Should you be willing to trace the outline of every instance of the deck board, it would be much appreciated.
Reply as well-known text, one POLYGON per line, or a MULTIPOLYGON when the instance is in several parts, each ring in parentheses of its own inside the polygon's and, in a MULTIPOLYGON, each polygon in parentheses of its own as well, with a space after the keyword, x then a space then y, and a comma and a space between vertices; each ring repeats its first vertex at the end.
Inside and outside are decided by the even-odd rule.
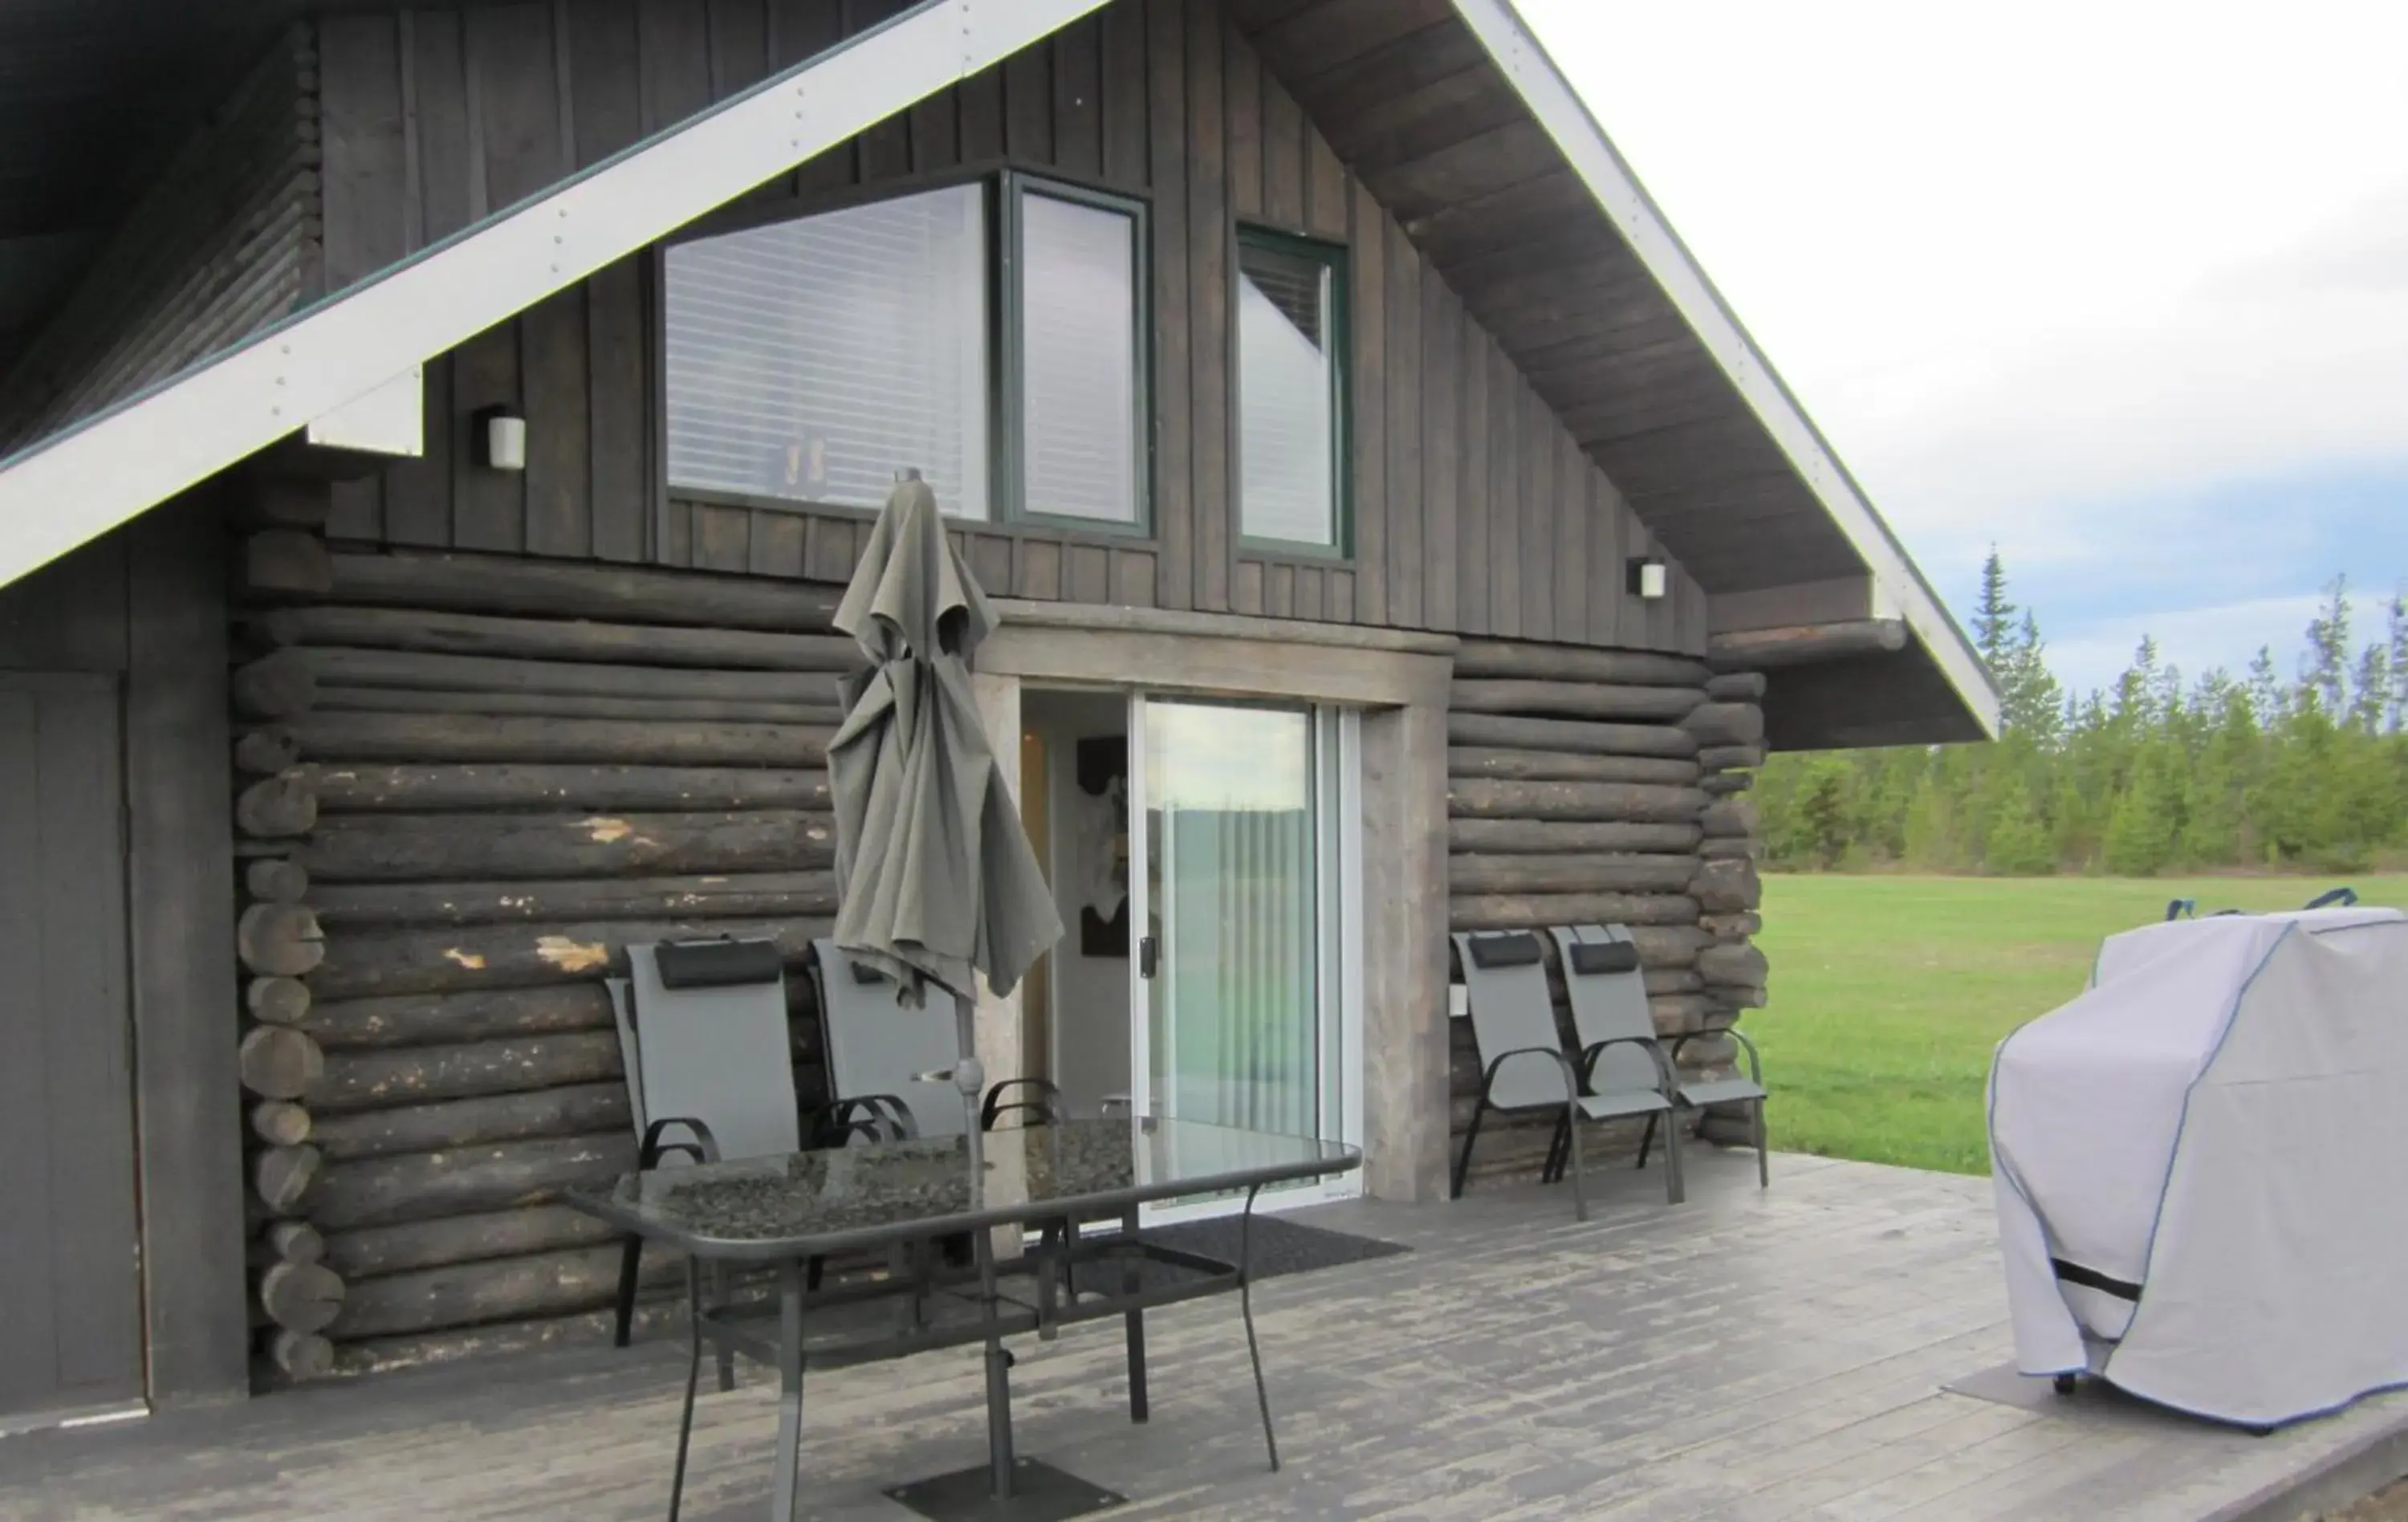
MULTIPOLYGON (((1415 1518, 1426 1522, 1873 1519, 2205 1516, 2408 1422, 2408 1400, 2385 1397, 2262 1440, 2114 1400, 2015 1408, 1942 1391, 1941 1385, 2002 1360, 2009 1347, 1985 1181, 1799 1157, 1778 1159, 1770 1193, 1754 1188, 1751 1158, 1695 1151, 1690 1204, 1667 1210, 1655 1174, 1602 1169, 1593 1221, 1574 1224, 1562 1188, 1499 1190, 1448 1206, 1337 1205, 1306 1218, 1411 1243, 1413 1253, 1264 1283, 1256 1299, 1285 1472, 1266 1473, 1235 1303, 1220 1299, 1152 1317, 1153 1423, 1127 1424, 1119 1345, 1109 1327, 1077 1327, 1054 1344, 1021 1343, 1014 1403, 1022 1448, 1133 1497, 1118 1519, 1415 1518)), ((681 1350, 658 1342, 624 1354, 581 1348, 263 1398, 243 1405, 0 1442, 0 1516, 185 1522, 317 1518, 643 1519, 662 1513, 681 1350)), ((823 1522, 900 1522, 881 1486, 979 1461, 983 1433, 976 1352, 967 1349, 812 1376, 806 1396, 807 1515, 823 1522)), ((765 1515, 774 1401, 758 1371, 737 1391, 701 1400, 687 1515, 716 1522, 765 1515)))

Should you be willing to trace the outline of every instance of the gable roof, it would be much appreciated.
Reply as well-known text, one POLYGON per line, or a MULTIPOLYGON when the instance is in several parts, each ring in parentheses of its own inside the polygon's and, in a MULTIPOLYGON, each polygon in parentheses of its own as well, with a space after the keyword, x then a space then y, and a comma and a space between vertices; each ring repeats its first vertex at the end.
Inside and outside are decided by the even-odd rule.
MULTIPOLYGON (((1865 580, 1856 607, 1797 615, 1794 622, 1901 620, 1912 639, 1888 667, 1928 666, 1912 738, 1972 739, 1996 733, 1999 701, 1975 652, 1923 576, 1508 0, 1234 0, 1249 39, 1375 196, 1386 206, 1656 535, 1713 596, 1865 580)), ((1715 629, 1765 622, 1736 610, 1715 629)), ((1799 743, 1873 742, 1799 734, 1799 743)))
MULTIPOLYGON (((1710 595, 1735 599, 1811 585, 1818 611, 1788 621, 1896 620, 1911 636, 1901 649, 1824 672, 1817 685, 1885 690, 1860 724, 1818 719, 1833 706, 1770 703, 1784 745, 1975 738, 1996 731, 1998 701, 1965 636, 1506 0, 1223 0, 1240 26, 1365 184, 1393 213, 1647 524, 1710 595)), ((900 15, 557 184, 0 463, 0 584, 406 374, 414 366, 889 116, 1098 8, 1104 0, 924 0, 900 15)), ((1776 619, 1737 610, 1720 626, 1755 627, 1776 619)))

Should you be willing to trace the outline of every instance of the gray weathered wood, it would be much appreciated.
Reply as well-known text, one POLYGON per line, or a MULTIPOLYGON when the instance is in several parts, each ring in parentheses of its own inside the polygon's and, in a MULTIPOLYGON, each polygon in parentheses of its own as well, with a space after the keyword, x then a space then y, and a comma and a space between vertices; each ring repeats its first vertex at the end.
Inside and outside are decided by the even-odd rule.
POLYGON ((274 1258, 294 1262, 317 1262, 324 1258, 325 1243, 322 1235, 306 1222, 297 1220, 280 1220, 271 1223, 262 1233, 262 1243, 274 1258))
POLYGON ((1762 711, 1754 704, 1733 703, 1707 703, 1693 710, 1681 724, 1684 729, 1697 738, 1700 747, 1758 746, 1764 738, 1762 711))
POLYGON ((495 1095, 510 1095, 539 1105, 538 1090, 621 1078, 624 1070, 615 1030, 509 1038, 454 1045, 338 1051, 324 1056, 324 1073, 308 1090, 312 1109, 328 1116, 346 1112, 495 1095))
POLYGON ((1724 668, 1758 670, 1821 662, 1859 655, 1889 653, 1905 649, 1910 634, 1901 619, 1875 619, 1718 633, 1708 639, 1709 663, 1724 668))
POLYGON ((838 673, 860 664, 860 647, 844 636, 538 619, 407 609, 308 606, 277 610, 252 618, 249 625, 258 636, 278 646, 306 645, 355 646, 475 657, 631 664, 672 668, 723 668, 838 673))
POLYGON ((820 870, 628 879, 585 879, 472 883, 330 884, 318 889, 311 907, 322 925, 336 928, 482 924, 520 921, 726 916, 749 918, 835 914, 838 901, 833 871, 820 870))
POLYGON ((296 652, 280 651, 237 668, 232 677, 231 688, 236 712, 250 719, 278 719, 308 710, 317 699, 317 680, 308 661, 296 652))
MULTIPOLYGON (((330 1329, 338 1341, 429 1328, 562 1314, 609 1304, 615 1298, 621 1254, 614 1244, 459 1264, 364 1280, 351 1287, 330 1329)), ((683 1271, 677 1258, 647 1259, 643 1272, 649 1283, 679 1282, 683 1271)))
POLYGON ((1696 737, 1670 725, 1598 723, 1572 720, 1459 713, 1449 714, 1448 732, 1450 745, 1566 751, 1579 754, 1692 757, 1699 746, 1696 737))
POLYGON ((632 942, 728 934, 773 939, 790 962, 800 963, 812 939, 827 934, 833 922, 825 919, 754 921, 638 921, 461 927, 457 929, 346 935, 327 943, 326 959, 310 980, 319 998, 328 999, 492 988, 529 987, 566 981, 588 981, 625 969, 624 947, 632 942))
MULTIPOLYGON (((831 814, 790 810, 762 810, 746 812, 604 815, 360 814, 330 815, 294 855, 321 884, 320 900, 339 901, 327 891, 341 883, 686 874, 823 867, 834 860, 835 828, 831 814)), ((789 883, 768 891, 816 892, 819 885, 789 883)), ((575 890, 560 890, 572 902, 575 890)))
POLYGON ((696 625, 807 634, 828 629, 842 586, 764 582, 738 578, 614 567, 551 563, 475 554, 402 553, 333 555, 334 596, 347 602, 406 608, 511 613, 523 616, 696 625))
POLYGON ((1703 862, 1691 889, 1702 908, 1710 912, 1722 912, 1756 910, 1761 901, 1761 884, 1753 862, 1743 860, 1716 859, 1703 862))
MULTIPOLYGON (((591 1135, 632 1123, 627 1091, 623 1082, 609 1080, 538 1090, 408 1104, 326 1115, 318 1121, 312 1142, 329 1161, 337 1161, 563 1135, 591 1135)), ((340 1068, 346 1055, 337 1053, 332 1059, 340 1068)))
POLYGON ((387 688, 437 692, 473 692, 833 705, 838 702, 836 672, 814 670, 734 670, 450 654, 414 650, 290 646, 254 666, 275 661, 307 670, 317 682, 331 687, 387 688))
POLYGON ((288 771, 251 783, 237 796, 234 811, 236 823, 243 832, 253 837, 273 839, 305 835, 316 821, 316 797, 304 778, 288 771))
POLYGON ((1701 749, 1697 759, 1699 767, 1709 771, 1759 768, 1765 764, 1766 753, 1762 744, 1744 745, 1708 746, 1701 749))
POLYGON ((244 1034, 238 1049, 239 1072, 244 1086, 265 1098, 303 1099, 323 1073, 323 1053, 305 1032, 284 1027, 260 1026, 244 1034))
POLYGON ((605 1184, 634 1166, 637 1140, 624 1129, 591 1136, 532 1140, 331 1164, 322 1169, 303 1205, 308 1218, 323 1231, 407 1220, 423 1220, 550 1202, 566 1188, 605 1184))
POLYGON ((308 973, 321 963, 323 953, 322 931, 310 911, 304 905, 255 903, 244 909, 236 925, 236 949, 244 966, 256 974, 274 977, 296 977, 308 973))
POLYGON ((294 976, 252 978, 246 987, 245 1006, 253 1018, 265 1023, 286 1026, 299 1024, 310 1010, 311 996, 308 986, 294 976))
POLYGON ((323 541, 311 532, 290 529, 271 529, 250 536, 242 543, 238 569, 237 591, 254 598, 314 597, 327 596, 333 589, 332 569, 323 541))
POLYGON ((260 857, 244 864, 244 879, 246 889, 252 897, 267 902, 296 903, 306 897, 309 884, 306 869, 286 858, 260 857))
POLYGON ((1754 786, 1755 774, 1743 771, 1724 771, 1706 776, 1698 783, 1699 789, 1710 797, 1720 797, 1743 793, 1754 786))
POLYGON ((1768 689, 1768 683, 1764 674, 1756 671, 1727 671, 1714 674, 1705 682, 1705 690, 1709 698, 1717 701, 1761 702, 1768 689))
POLYGON ((584 1246, 617 1240, 616 1229, 586 1213, 556 1204, 392 1225, 366 1227, 334 1233, 325 1243, 328 1265, 350 1279, 409 1271, 458 1263, 584 1246))
POLYGON ((1449 846, 1455 852, 1508 854, 1625 852, 1686 854, 1700 848, 1698 826, 1686 822, 1641 823, 1496 818, 1453 818, 1448 823, 1449 846))
POLYGON ((1448 751, 1448 769, 1451 776, 1518 781, 1573 781, 1648 783, 1684 786, 1695 783, 1700 774, 1698 762, 1674 757, 1598 755, 1558 751, 1504 749, 1459 745, 1448 751))
POLYGON ((844 715, 834 699, 813 704, 752 702, 709 698, 638 698, 571 695, 322 687, 315 693, 312 707, 326 711, 524 717, 541 716, 632 721, 655 724, 727 723, 812 726, 833 731, 844 715))
POLYGON ((1637 783, 1533 782, 1529 783, 1451 777, 1448 786, 1449 811, 1452 816, 1551 820, 1684 823, 1697 819, 1705 805, 1704 796, 1696 789, 1637 783))
POLYGON ((1692 687, 1657 687, 1598 683, 1590 682, 1494 678, 1472 679, 1457 676, 1451 688, 1450 709, 1458 713, 1512 714, 1613 721, 1678 721, 1703 703, 1703 692, 1692 687))
POLYGON ((1699 869, 1699 859, 1691 855, 1548 854, 1455 854, 1448 862, 1449 891, 1455 896, 1577 893, 1651 893, 1684 891, 1699 869))
POLYGON ((1701 857, 1708 859, 1725 859, 1754 860, 1759 847, 1753 839, 1744 837, 1720 837, 1702 840, 1698 849, 1701 857))
POLYGON ((291 768, 299 758, 298 741, 289 729, 281 726, 267 726, 245 731, 236 739, 233 763, 238 771, 251 776, 272 776, 291 768))
POLYGON ((297 1382, 322 1378, 331 1373, 336 1366, 334 1343, 322 1335, 294 1331, 289 1328, 279 1328, 268 1338, 267 1348, 270 1360, 281 1374, 297 1382))
POLYGON ((324 809, 333 811, 434 811, 552 808, 566 810, 665 811, 796 809, 824 811, 831 806, 824 770, 763 767, 727 768, 556 764, 351 764, 307 765, 302 770, 324 809))
MULTIPOLYGON (((264 1100, 251 1107, 249 1116, 251 1134, 276 1147, 296 1147, 309 1140, 312 1124, 310 1112, 300 1104, 286 1100, 264 1100)), ((260 1193, 265 1199, 266 1190, 260 1193)))
POLYGON ((260 1301, 269 1317, 280 1327, 295 1332, 314 1333, 325 1330, 335 1320, 344 1301, 346 1286, 342 1279, 322 1264, 285 1261, 269 1267, 260 1278, 260 1301))
POLYGON ((270 1146, 253 1156, 251 1175, 255 1194, 271 1212, 285 1213, 296 1207, 322 1161, 319 1149, 304 1144, 270 1146))
POLYGON ((613 763, 625 765, 814 767, 823 763, 831 728, 763 724, 556 718, 516 719, 484 714, 410 714, 317 711, 298 716, 290 725, 302 756, 312 761, 378 761, 423 765, 439 762, 613 763))
POLYGON ((1517 640, 1465 639, 1455 653, 1455 669, 1458 678, 1491 678, 1696 688, 1706 682, 1709 673, 1705 664, 1686 657, 1650 652, 1606 650, 1573 644, 1547 644, 1517 640))
POLYGON ((545 986, 318 1000, 308 1011, 300 1026, 325 1050, 435 1044, 609 1028, 613 1019, 607 993, 597 980, 588 980, 545 986))
POLYGON ((1758 813, 1753 802, 1739 797, 1714 799, 1698 815, 1700 826, 1708 838, 1749 839, 1758 834, 1760 827, 1758 813))
POLYGON ((1698 954, 1696 968, 1708 985, 1760 988, 1766 984, 1769 970, 1767 959, 1761 949, 1746 944, 1718 944, 1706 947, 1698 954))

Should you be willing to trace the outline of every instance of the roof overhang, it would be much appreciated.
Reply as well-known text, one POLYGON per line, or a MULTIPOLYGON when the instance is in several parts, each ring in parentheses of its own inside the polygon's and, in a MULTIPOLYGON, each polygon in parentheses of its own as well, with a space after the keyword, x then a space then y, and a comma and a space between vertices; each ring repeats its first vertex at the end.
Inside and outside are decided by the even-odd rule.
POLYGON ((416 366, 935 93, 993 65, 1100 6, 1104 0, 924 0, 921 4, 505 210, 0 463, 0 585, 9 582, 228 467, 400 383, 416 366))
MULTIPOLYGON (((1907 631, 1911 660, 1854 661, 1829 680, 1869 682, 1891 741, 1983 739, 1997 732, 1999 699, 1974 650, 1863 492, 1723 300, 1509 0, 1400 0, 1374 8, 1340 0, 1235 0, 1254 45, 1376 196, 1387 206, 1648 524, 1711 596, 1713 632, 1891 621, 1907 631)), ((1787 747, 1863 743, 1864 725, 1818 726, 1781 695, 1808 686, 1802 660, 1770 673, 1775 707, 1799 712, 1781 739, 1787 747)))

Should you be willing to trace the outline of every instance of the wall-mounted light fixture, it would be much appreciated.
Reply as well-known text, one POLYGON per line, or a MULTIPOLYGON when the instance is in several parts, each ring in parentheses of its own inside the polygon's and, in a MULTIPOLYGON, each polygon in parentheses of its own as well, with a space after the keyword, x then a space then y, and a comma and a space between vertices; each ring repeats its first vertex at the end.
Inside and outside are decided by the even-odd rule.
POLYGON ((1647 557, 1633 557, 1627 562, 1627 587, 1630 594, 1643 600, 1656 600, 1665 596, 1668 589, 1668 570, 1664 560, 1647 557))
POLYGON ((523 471, 526 464, 526 420, 504 406, 480 409, 474 416, 476 463, 487 468, 507 471, 523 471))

